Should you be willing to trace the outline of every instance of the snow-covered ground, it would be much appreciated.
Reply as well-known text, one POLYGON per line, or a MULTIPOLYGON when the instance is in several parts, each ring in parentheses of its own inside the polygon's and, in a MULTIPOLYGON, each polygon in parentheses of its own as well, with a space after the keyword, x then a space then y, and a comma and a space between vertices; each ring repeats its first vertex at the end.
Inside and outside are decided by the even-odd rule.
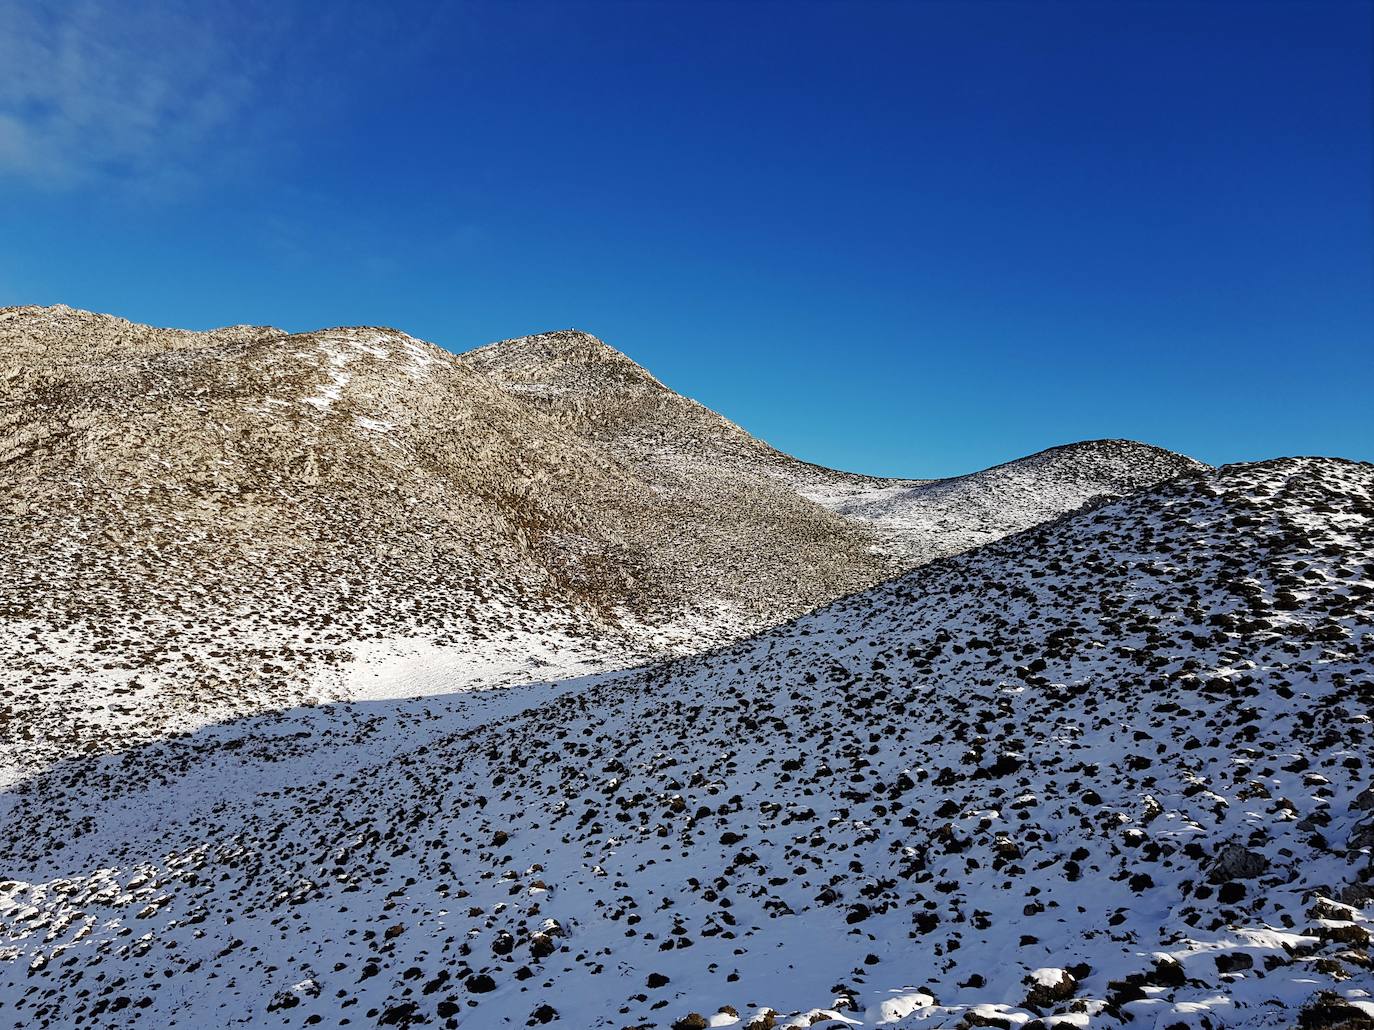
POLYGON ((937 563, 739 644, 647 668, 561 680, 557 653, 536 669, 497 664, 476 678, 440 653, 394 641, 358 655, 340 674, 358 699, 217 725, 120 755, 62 763, 5 794, 0 857, 0 1024, 19 1027, 304 1025, 661 1027, 854 1025, 900 1027, 1320 1027, 1374 1020, 1369 944, 1374 850, 1374 468, 1331 460, 1299 458, 1190 476, 937 563), (529 684, 465 691, 488 673, 529 684))
POLYGON ((820 476, 800 486, 802 495, 833 511, 874 528, 884 550, 917 564, 962 552, 1035 526, 1087 505, 1104 503, 1181 474, 1202 472, 1207 466, 1180 455, 1131 441, 1097 440, 1057 447, 973 474, 940 480, 874 480, 820 476))

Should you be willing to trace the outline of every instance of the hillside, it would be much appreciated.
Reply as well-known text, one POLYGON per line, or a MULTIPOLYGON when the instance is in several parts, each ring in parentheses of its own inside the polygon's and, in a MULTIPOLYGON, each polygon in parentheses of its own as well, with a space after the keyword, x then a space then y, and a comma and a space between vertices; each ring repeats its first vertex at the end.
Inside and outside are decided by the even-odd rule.
POLYGON ((366 669, 326 675, 362 654, 376 655, 382 681, 400 665, 442 665, 442 689, 624 664, 644 656, 690 650, 770 624, 875 581, 887 572, 864 529, 788 493, 786 516, 769 519, 748 503, 706 507, 695 498, 654 487, 437 347, 390 329, 346 328, 292 335, 271 328, 237 327, 204 333, 163 330, 62 307, 0 310, 0 635, 0 647, 15 675, 0 688, 9 735, 0 748, 10 772, 66 753, 105 751, 219 718, 356 693, 346 681, 379 679, 366 669))
POLYGON ((1102 504, 1179 475, 1198 472, 1208 467, 1188 457, 1129 440, 1096 440, 1056 447, 986 470, 954 478, 923 481, 850 481, 814 482, 801 490, 802 495, 844 516, 869 524, 881 536, 885 550, 914 565, 964 551, 1034 526, 1083 507, 1102 504))
POLYGON ((530 689, 300 710, 270 724, 236 722, 116 758, 65 763, 4 796, 0 852, 13 880, 0 886, 0 1020, 15 1027, 301 1025, 661 1027, 826 1025, 1084 1027, 1361 1026, 1374 1017, 1369 949, 1374 810, 1369 706, 1374 702, 1374 467, 1326 459, 1290 459, 1195 473, 930 565, 736 645, 648 668, 530 689))
POLYGON ((813 502, 839 514, 874 535, 873 546, 894 573, 1020 531, 1083 506, 1125 495, 1172 477, 1206 468, 1201 462, 1156 447, 1124 440, 1091 441, 1059 447, 970 475, 940 480, 883 479, 815 466, 778 451, 706 407, 671 390, 623 354, 587 333, 568 330, 497 342, 459 356, 463 363, 488 375, 511 396, 546 414, 656 488, 691 493, 711 508, 748 501, 764 526, 796 518, 813 502))
POLYGON ((799 483, 889 490, 893 484, 816 468, 779 453, 719 416, 669 390, 627 358, 586 334, 557 333, 494 345, 459 357, 393 329, 354 327, 295 334, 250 325, 200 332, 160 329, 60 306, 0 309, 0 650, 10 674, 0 688, 0 786, 67 756, 103 754, 241 715, 350 698, 401 696, 533 682, 694 652, 783 621, 938 555, 1057 515, 1104 489, 1141 486, 1196 464, 1138 444, 1099 467, 1075 458, 985 483, 971 505, 964 490, 932 486, 905 529, 815 502, 799 483))

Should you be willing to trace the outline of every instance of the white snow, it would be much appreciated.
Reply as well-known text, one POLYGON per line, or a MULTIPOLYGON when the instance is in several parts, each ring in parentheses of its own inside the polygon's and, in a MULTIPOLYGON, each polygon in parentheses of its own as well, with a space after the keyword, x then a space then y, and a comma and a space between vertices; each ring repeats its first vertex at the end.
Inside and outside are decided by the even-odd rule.
POLYGON ((319 693, 354 699, 242 720, 85 764, 79 782, 57 769, 13 793, 3 828, 10 882, 0 885, 0 1001, 21 1025, 73 1024, 76 1011, 125 995, 149 1025, 287 1025, 446 1020, 444 1004, 464 1026, 523 1026, 549 1005, 565 1027, 666 1026, 694 1011, 710 1025, 745 1025, 771 1007, 780 1026, 954 1027, 971 1021, 1079 1026, 1200 1026, 1288 1027, 1320 989, 1370 1012, 1370 970, 1341 953, 1374 925, 1364 904, 1320 902, 1350 882, 1370 849, 1347 851, 1365 823, 1353 800, 1370 783, 1369 743, 1353 710, 1368 689, 1371 475, 1357 465, 1309 465, 1321 474, 1303 487, 1262 466, 1169 486, 924 569, 737 645, 661 666, 576 677, 595 649, 551 634, 540 643, 392 639, 358 645, 318 681, 319 693), (1259 543, 1244 514, 1304 529, 1284 544, 1259 543), (1260 866, 1229 882, 1210 878, 1230 847, 1260 866), (1028 991, 1059 986, 1071 974, 1072 996, 1033 1008, 1028 991), (1289 605, 1284 583, 1307 584, 1289 605))

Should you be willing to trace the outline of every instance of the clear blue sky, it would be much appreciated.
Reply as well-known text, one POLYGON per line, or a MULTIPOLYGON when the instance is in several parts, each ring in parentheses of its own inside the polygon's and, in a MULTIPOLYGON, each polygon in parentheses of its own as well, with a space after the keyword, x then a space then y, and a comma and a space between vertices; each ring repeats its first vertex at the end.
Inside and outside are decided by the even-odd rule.
POLYGON ((1374 169, 1371 158, 1371 4, 1359 2, 821 3, 460 3, 435 5, 39 3, 0 4, 0 304, 62 302, 153 323, 196 328, 251 321, 300 330, 338 324, 390 324, 454 350, 567 325, 593 331, 678 388, 801 458, 864 471, 916 475, 958 474, 1076 438, 1130 436, 1219 462, 1307 452, 1374 460, 1374 169))

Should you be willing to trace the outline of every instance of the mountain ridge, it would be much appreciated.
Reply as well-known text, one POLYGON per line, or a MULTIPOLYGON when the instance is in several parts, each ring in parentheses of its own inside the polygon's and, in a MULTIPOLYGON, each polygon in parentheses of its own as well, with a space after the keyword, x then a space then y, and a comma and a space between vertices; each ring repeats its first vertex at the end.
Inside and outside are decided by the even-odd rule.
MULTIPOLYGON (((23 687, 0 687, 14 733, 0 745, 0 781, 12 779, 74 749, 112 750, 211 720, 340 697, 438 689, 439 677, 420 666, 436 661, 453 684, 569 674, 693 650, 755 631, 882 580, 919 560, 967 546, 964 536, 915 525, 931 541, 920 553, 904 544, 912 532, 837 512, 804 496, 795 483, 888 484, 801 464, 670 389, 616 350, 582 333, 520 338, 458 355, 384 327, 344 327, 291 334, 272 327, 236 326, 202 332, 164 330, 63 306, 0 309, 0 573, 0 629, 23 687), (512 390, 522 379, 568 387, 577 403, 512 390)), ((1020 526, 1026 518, 968 509, 987 523, 978 539, 1020 526)), ((1035 518, 1079 505, 1075 494, 1036 508, 1035 518)))

